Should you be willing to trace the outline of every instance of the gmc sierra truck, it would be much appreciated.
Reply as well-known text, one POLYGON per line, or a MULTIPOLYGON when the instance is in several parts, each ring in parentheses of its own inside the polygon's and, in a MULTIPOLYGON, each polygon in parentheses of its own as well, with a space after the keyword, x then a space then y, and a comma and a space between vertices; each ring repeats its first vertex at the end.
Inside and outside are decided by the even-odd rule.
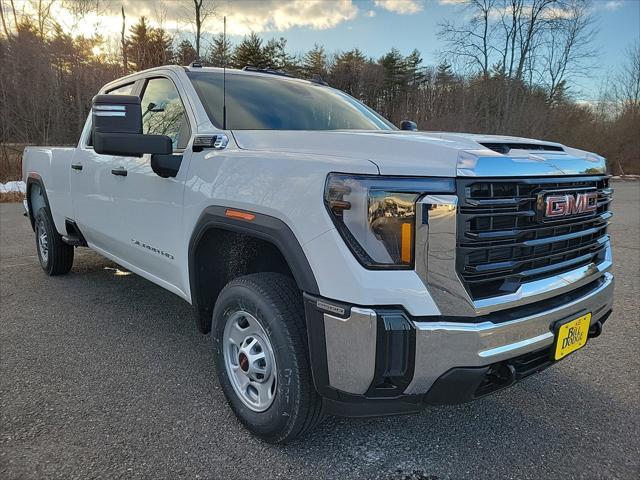
POLYGON ((365 416, 415 412, 428 405, 468 402, 506 387, 561 360, 598 335, 611 312, 614 282, 608 226, 612 194, 604 157, 552 142, 501 136, 417 131, 409 120, 398 129, 367 106, 318 80, 294 79, 272 70, 224 70, 193 65, 160 67, 136 73, 107 84, 96 97, 76 148, 29 147, 24 151, 23 172, 27 188, 25 206, 35 234, 40 265, 49 276, 70 272, 76 247, 85 246, 191 303, 200 332, 211 333, 218 379, 234 413, 251 432, 270 442, 284 444, 312 428, 325 415, 365 416))

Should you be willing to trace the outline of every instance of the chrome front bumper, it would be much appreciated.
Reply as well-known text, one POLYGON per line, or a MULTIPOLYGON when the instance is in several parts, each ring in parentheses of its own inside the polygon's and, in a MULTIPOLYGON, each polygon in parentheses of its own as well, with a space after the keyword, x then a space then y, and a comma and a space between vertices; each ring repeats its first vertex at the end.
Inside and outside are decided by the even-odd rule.
MULTIPOLYGON (((440 376, 452 369, 460 367, 483 367, 551 346, 554 340, 553 325, 558 321, 590 312, 592 325, 603 318, 612 309, 614 280, 613 275, 607 272, 600 272, 595 278, 568 301, 562 303, 562 299, 554 298, 514 310, 493 315, 503 315, 498 322, 494 318, 468 323, 436 320, 410 319, 402 311, 394 314, 404 316, 415 335, 415 343, 409 363, 413 364, 413 375, 408 385, 398 394, 407 395, 425 395, 440 376), (513 315, 520 311, 522 316, 513 315)), ((369 395, 375 386, 380 371, 378 347, 384 342, 379 338, 381 315, 371 308, 350 307, 343 316, 324 311, 322 315, 324 345, 328 388, 353 395, 369 395)))
POLYGON ((436 322, 414 322, 416 333, 415 373, 412 381, 404 393, 411 394, 426 392, 439 377, 450 369, 458 366, 471 367, 485 366, 549 346, 554 342, 553 324, 558 321, 589 312, 593 315, 590 323, 594 324, 612 309, 614 278, 610 273, 605 273, 599 286, 584 296, 564 305, 531 315, 497 324, 492 322, 472 323, 436 322))

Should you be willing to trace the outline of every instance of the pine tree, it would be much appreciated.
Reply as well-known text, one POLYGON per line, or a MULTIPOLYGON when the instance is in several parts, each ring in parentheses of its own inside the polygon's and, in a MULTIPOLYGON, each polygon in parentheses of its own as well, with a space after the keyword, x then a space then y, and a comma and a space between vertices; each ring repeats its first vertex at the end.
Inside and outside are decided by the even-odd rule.
POLYGON ((383 56, 379 61, 384 70, 385 82, 384 80, 386 90, 388 95, 393 96, 404 85, 406 74, 406 64, 403 57, 396 48, 392 48, 390 52, 383 56))
POLYGON ((306 53, 303 59, 302 66, 302 71, 305 76, 310 78, 314 75, 318 75, 323 79, 327 77, 327 56, 324 47, 319 45, 316 43, 313 48, 306 53))
POLYGON ((435 81, 436 85, 440 87, 446 87, 450 86, 454 79, 454 75, 452 71, 452 65, 446 62, 441 62, 437 67, 435 81))
POLYGON ((268 41, 263 50, 263 54, 266 64, 274 69, 284 71, 291 74, 299 73, 300 67, 295 57, 294 57, 286 53, 286 39, 282 37, 278 39, 274 38, 268 41))
POLYGON ((330 76, 330 83, 337 88, 342 90, 357 98, 361 98, 363 93, 363 72, 367 64, 367 59, 359 49, 354 49, 337 55, 330 76))
POLYGON ((259 68, 265 68, 269 66, 267 60, 264 55, 262 41, 254 32, 251 32, 249 36, 245 36, 240 44, 235 48, 232 61, 234 68, 243 68, 246 66, 251 66, 259 68))
POLYGON ((179 65, 188 65, 195 60, 196 56, 196 51, 194 47, 190 41, 185 39, 180 42, 176 50, 175 55, 175 62, 179 65))
POLYGON ((145 17, 141 17, 137 24, 133 25, 130 30, 130 36, 127 40, 128 57, 135 66, 135 70, 142 70, 156 66, 166 65, 171 62, 173 57, 172 44, 172 39, 164 29, 160 28, 155 28, 148 26, 147 21, 145 17))
POLYGON ((147 68, 150 64, 150 48, 149 29, 146 18, 142 16, 137 23, 130 28, 130 35, 127 41, 127 55, 130 62, 134 64, 136 70, 141 70, 147 68))
POLYGON ((223 67, 226 59, 226 64, 230 65, 233 59, 232 54, 233 47, 229 40, 224 38, 224 34, 221 33, 214 38, 206 58, 209 65, 215 67, 223 67))
POLYGON ((174 57, 173 46, 173 39, 164 28, 151 28, 149 36, 150 40, 150 52, 151 66, 159 66, 166 65, 172 62, 174 57))
POLYGON ((422 65, 423 60, 420 53, 416 48, 405 58, 407 77, 408 75, 407 81, 412 85, 417 86, 423 83, 425 79, 425 71, 422 65))

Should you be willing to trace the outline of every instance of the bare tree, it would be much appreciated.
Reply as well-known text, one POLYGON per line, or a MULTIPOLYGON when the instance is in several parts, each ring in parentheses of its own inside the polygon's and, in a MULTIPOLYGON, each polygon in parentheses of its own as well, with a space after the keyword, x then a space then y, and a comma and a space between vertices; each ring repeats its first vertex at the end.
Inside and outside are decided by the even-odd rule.
POLYGON ((63 0, 62 5, 75 17, 81 19, 93 11, 99 14, 101 1, 99 0, 63 0))
POLYGON ((201 49, 202 30, 207 20, 215 16, 217 12, 217 6, 214 2, 214 0, 183 0, 188 13, 189 22, 195 26, 195 43, 196 57, 200 59, 201 49))
POLYGON ((443 60, 451 56, 457 56, 465 59, 465 63, 473 69, 478 69, 485 77, 489 75, 491 53, 493 48, 492 41, 493 28, 491 19, 497 0, 468 0, 463 6, 461 12, 466 16, 470 16, 470 20, 462 25, 457 25, 453 22, 446 22, 440 25, 441 29, 437 36, 445 41, 446 47, 443 52, 443 60))
POLYGON ((515 78, 520 80, 524 79, 525 69, 528 63, 529 57, 536 47, 539 36, 543 34, 549 23, 552 7, 559 5, 557 0, 533 0, 528 4, 524 5, 520 10, 520 18, 518 19, 517 40, 517 45, 519 58, 515 72, 515 78))
POLYGON ((98 30, 100 22, 100 17, 105 14, 106 14, 109 9, 110 0, 62 0, 62 4, 71 14, 75 22, 74 27, 75 27, 89 14, 94 13, 96 18, 96 30, 98 30))
POLYGON ((7 23, 5 19, 4 9, 4 5, 2 1, 0 0, 0 15, 4 32, 6 37, 9 38, 10 34, 10 32, 8 28, 7 23))
POLYGON ((523 0, 502 0, 502 4, 500 10, 500 26, 499 31, 502 38, 500 56, 499 71, 504 77, 512 78, 517 54, 516 48, 519 28, 519 20, 522 16, 523 4, 523 0))
POLYGON ((560 92, 565 90, 565 86, 568 80, 583 75, 591 70, 592 62, 596 56, 596 51, 594 47, 594 39, 596 31, 593 25, 594 21, 591 12, 591 3, 583 0, 571 0, 560 9, 554 10, 551 15, 549 32, 547 36, 543 83, 547 85, 549 102, 553 103, 560 92))
POLYGON ((615 81, 614 90, 614 97, 617 103, 620 107, 623 113, 630 114, 635 117, 640 116, 640 42, 636 41, 632 46, 627 49, 627 61, 623 66, 615 81))
POLYGON ((48 29, 51 18, 51 9, 56 0, 32 0, 31 3, 36 15, 38 32, 42 38, 48 29))
POLYGON ((123 4, 121 7, 122 22, 121 35, 121 43, 123 62, 123 70, 124 74, 128 74, 128 62, 127 45, 127 41, 125 33, 126 33, 126 18, 124 6, 123 4))
POLYGON ((537 83, 542 83, 548 89, 548 101, 553 102, 564 90, 570 77, 577 77, 584 73, 595 55, 593 44, 594 34, 591 0, 464 0, 458 13, 470 19, 460 26, 450 22, 442 25, 439 34, 447 46, 442 56, 444 62, 460 57, 471 71, 487 78, 493 73, 510 80, 498 94, 504 97, 500 102, 499 115, 502 119, 501 127, 508 124, 519 90, 524 84, 531 88, 537 83))
POLYGON ((10 0, 10 3, 12 11, 14 23, 14 27, 17 29, 18 22, 15 5, 14 0, 10 0))

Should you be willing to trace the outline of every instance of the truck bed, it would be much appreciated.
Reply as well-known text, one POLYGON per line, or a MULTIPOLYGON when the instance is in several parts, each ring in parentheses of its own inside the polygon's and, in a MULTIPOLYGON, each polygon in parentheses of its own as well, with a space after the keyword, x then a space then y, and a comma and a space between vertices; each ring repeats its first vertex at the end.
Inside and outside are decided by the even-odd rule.
POLYGON ((76 147, 29 146, 24 149, 22 168, 23 179, 28 186, 35 181, 41 182, 46 190, 46 194, 51 208, 53 219, 57 229, 61 233, 65 233, 65 218, 72 218, 72 208, 70 182, 71 162, 75 154, 76 147))

